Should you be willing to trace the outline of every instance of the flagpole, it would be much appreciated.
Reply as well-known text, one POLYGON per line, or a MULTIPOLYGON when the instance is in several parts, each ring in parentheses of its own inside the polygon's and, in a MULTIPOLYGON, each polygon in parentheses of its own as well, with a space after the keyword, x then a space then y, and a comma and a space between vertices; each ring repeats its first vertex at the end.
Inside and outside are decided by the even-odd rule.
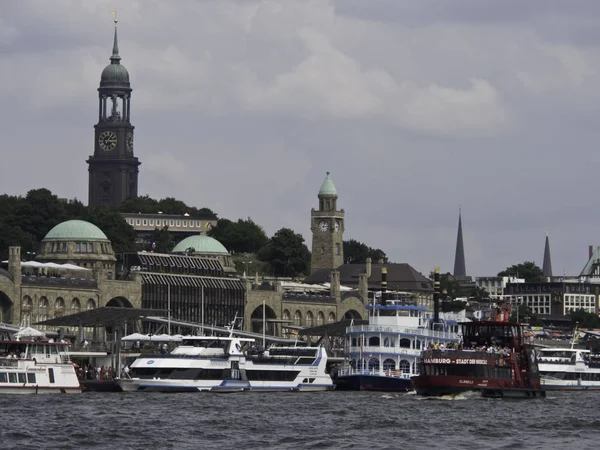
POLYGON ((168 284, 168 335, 172 334, 171 333, 171 301, 170 284, 168 284))
POLYGON ((201 334, 203 337, 204 333, 204 288, 202 285, 201 290, 201 334))
POLYGON ((263 349, 266 349, 266 343, 265 345, 266 337, 266 316, 265 303, 265 299, 263 299, 263 324, 263 336, 262 343, 263 349))

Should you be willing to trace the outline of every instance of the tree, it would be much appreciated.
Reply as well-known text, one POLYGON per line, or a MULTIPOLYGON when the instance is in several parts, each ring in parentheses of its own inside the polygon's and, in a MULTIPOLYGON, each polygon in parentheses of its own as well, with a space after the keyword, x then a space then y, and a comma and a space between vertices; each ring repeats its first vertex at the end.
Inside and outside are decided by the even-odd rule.
POLYGON ((513 265, 502 271, 498 273, 499 277, 507 276, 511 276, 520 278, 524 278, 526 282, 540 282, 544 280, 542 269, 533 262, 529 261, 525 261, 524 263, 513 265))
POLYGON ((366 259, 370 257, 375 264, 382 260, 385 264, 389 262, 385 252, 379 249, 372 248, 363 243, 353 239, 343 242, 344 256, 344 262, 352 264, 362 264, 366 263, 366 259))
POLYGON ((286 228, 282 228, 274 234, 265 247, 261 249, 258 255, 259 259, 269 263, 275 276, 292 277, 308 273, 310 262, 310 253, 304 242, 304 238, 290 229, 286 228))
POLYGON ((174 244, 172 235, 169 231, 168 226, 160 228, 155 228, 153 235, 153 242, 155 245, 154 252, 161 253, 170 253, 174 246, 174 244))
POLYGON ((193 217, 212 217, 216 218, 216 214, 208 208, 198 208, 189 206, 183 201, 170 197, 158 200, 152 198, 145 196, 128 198, 117 207, 120 212, 150 214, 156 214, 160 212, 164 214, 183 215, 186 213, 193 217))
MULTIPOLYGON (((447 273, 440 275, 440 289, 441 293, 444 298, 453 300, 457 298, 468 297, 469 293, 451 274, 447 273)), ((430 274, 430 279, 433 279, 433 274, 434 273, 430 274)))
POLYGON ((88 209, 88 214, 86 220, 100 228, 111 242, 115 253, 136 252, 135 237, 135 230, 128 224, 117 210, 111 207, 97 207, 88 209))
POLYGON ((600 317, 592 313, 587 312, 583 308, 578 310, 569 312, 571 319, 573 328, 577 327, 580 328, 600 328, 600 317))
POLYGON ((239 218, 236 223, 226 219, 218 219, 217 226, 212 229, 209 234, 220 242, 232 253, 256 253, 268 244, 269 240, 262 227, 257 224, 249 218, 245 220, 239 218))
POLYGON ((512 310, 509 316, 509 321, 513 322, 526 323, 535 326, 542 323, 537 314, 532 311, 530 307, 524 304, 517 305, 513 306, 512 310))

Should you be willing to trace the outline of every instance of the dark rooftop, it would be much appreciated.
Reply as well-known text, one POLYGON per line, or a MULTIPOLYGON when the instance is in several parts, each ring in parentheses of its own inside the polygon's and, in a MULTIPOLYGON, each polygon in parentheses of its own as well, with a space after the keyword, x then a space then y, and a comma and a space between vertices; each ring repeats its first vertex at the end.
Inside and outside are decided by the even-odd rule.
POLYGON ((150 309, 111 307, 102 307, 69 315, 58 317, 35 323, 34 325, 61 326, 78 327, 113 326, 121 324, 131 320, 135 320, 145 316, 159 316, 166 312, 162 310, 150 309))

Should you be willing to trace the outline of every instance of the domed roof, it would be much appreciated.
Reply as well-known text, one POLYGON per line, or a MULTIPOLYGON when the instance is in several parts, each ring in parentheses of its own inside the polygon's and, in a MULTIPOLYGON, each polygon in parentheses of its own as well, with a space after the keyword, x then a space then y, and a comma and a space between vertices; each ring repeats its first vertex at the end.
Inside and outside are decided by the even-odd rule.
POLYGON ((333 182, 330 177, 330 172, 326 172, 326 177, 322 184, 318 195, 321 196, 332 196, 337 197, 338 195, 337 191, 333 182))
POLYGON ((45 237, 44 240, 60 240, 64 241, 83 240, 89 241, 92 240, 97 240, 108 241, 108 239, 101 229, 91 223, 80 220, 70 220, 61 223, 52 228, 45 237))
POLYGON ((227 250, 218 240, 206 235, 194 235, 184 239, 176 245, 172 252, 175 253, 184 253, 191 248, 193 249, 192 254, 230 254, 227 250))
POLYGON ((111 87, 115 85, 121 86, 125 85, 129 86, 130 82, 129 79, 129 75, 127 70, 124 66, 119 63, 112 63, 106 66, 101 75, 101 79, 100 84, 103 87, 111 87))

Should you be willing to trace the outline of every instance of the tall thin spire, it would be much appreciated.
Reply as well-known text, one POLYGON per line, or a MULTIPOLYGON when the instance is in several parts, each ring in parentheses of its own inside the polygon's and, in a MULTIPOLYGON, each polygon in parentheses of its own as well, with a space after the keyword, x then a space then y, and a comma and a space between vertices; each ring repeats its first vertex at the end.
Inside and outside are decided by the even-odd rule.
POLYGON ((466 273, 465 258, 463 241, 462 224, 462 217, 461 208, 459 208, 459 218, 457 238, 456 247, 454 267, 453 275, 455 278, 460 277, 466 277, 466 273))
POLYGON ((547 278, 552 278, 552 272, 551 257, 550 250, 549 237, 548 232, 546 232, 545 247, 543 261, 543 269, 542 267, 543 276, 547 278))
POLYGON ((114 15, 114 38, 113 51, 112 55, 110 59, 113 64, 119 64, 120 58, 118 46, 117 29, 118 20, 117 15, 117 12, 118 11, 114 10, 109 12, 114 15))

